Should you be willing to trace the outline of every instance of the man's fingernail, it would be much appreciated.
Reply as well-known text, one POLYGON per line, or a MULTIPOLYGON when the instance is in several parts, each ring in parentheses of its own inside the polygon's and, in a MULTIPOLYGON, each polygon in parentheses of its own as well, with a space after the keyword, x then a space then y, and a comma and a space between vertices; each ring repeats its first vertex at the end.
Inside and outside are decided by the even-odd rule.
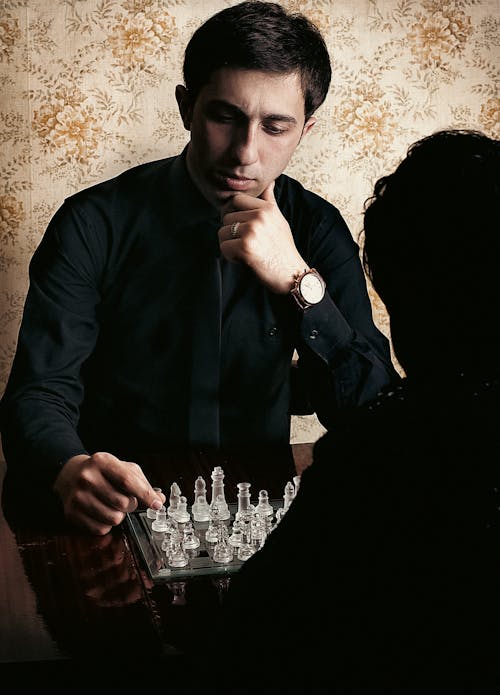
POLYGON ((155 510, 159 510, 161 508, 162 504, 160 500, 156 499, 151 503, 151 508, 155 510))

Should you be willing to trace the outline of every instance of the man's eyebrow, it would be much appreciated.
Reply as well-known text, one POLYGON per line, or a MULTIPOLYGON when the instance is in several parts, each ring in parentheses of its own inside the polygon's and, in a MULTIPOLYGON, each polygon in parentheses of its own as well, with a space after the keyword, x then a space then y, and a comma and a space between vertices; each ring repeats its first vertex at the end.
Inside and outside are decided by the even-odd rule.
MULTIPOLYGON (((234 104, 221 99, 214 99, 208 102, 208 106, 211 108, 223 108, 246 117, 246 113, 240 108, 234 104)), ((296 118, 290 115, 269 113, 270 114, 264 114, 262 120, 271 121, 287 122, 288 123, 296 124, 297 122, 296 118)))
POLYGON ((288 122, 294 124, 298 123, 297 122, 296 118, 292 116, 281 114, 268 114, 264 116, 264 120, 270 120, 275 121, 288 122))

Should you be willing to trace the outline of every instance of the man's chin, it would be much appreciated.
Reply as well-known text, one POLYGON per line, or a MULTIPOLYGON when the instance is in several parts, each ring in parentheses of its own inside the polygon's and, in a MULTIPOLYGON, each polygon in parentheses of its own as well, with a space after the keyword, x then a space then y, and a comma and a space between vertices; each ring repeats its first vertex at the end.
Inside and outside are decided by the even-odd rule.
MULTIPOLYGON (((211 188, 209 195, 206 196, 210 203, 219 210, 226 207, 230 200, 241 192, 234 190, 211 188)), ((258 198, 261 192, 256 190, 249 190, 244 193, 256 198, 258 198)))

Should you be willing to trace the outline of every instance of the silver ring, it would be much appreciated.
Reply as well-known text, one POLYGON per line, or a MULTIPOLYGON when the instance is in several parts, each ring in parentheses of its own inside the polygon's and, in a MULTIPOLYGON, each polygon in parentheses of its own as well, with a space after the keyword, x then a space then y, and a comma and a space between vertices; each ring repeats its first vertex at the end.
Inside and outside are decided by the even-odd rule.
POLYGON ((230 231, 232 239, 238 238, 238 232, 239 222, 233 222, 231 226, 231 231, 230 231))

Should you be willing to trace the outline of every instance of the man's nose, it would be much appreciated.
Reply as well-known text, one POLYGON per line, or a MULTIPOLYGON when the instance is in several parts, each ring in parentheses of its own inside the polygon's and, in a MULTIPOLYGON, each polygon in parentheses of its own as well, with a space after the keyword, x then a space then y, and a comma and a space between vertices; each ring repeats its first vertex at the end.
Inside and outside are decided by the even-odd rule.
POLYGON ((235 156, 238 160, 239 164, 244 165, 249 165, 255 163, 258 158, 258 128, 250 124, 240 125, 234 135, 233 142, 233 151, 235 156))

